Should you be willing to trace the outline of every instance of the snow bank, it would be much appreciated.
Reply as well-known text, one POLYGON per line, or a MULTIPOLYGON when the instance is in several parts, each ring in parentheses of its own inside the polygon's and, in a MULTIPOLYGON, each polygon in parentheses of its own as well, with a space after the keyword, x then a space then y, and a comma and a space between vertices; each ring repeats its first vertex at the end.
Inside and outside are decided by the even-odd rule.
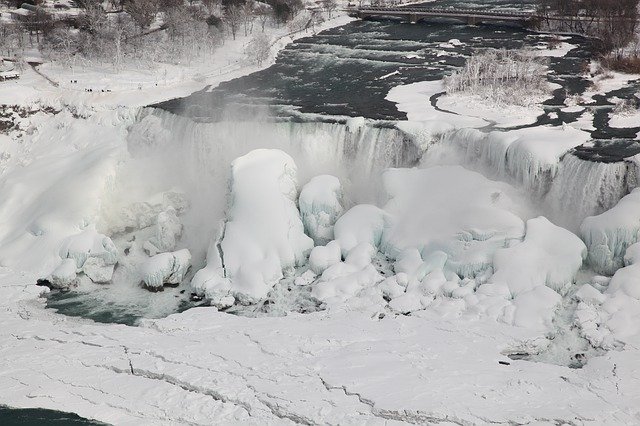
POLYGON ((627 248, 639 240, 640 226, 640 189, 636 189, 620 200, 615 207, 599 215, 585 218, 580 228, 580 233, 588 248, 588 261, 592 268, 600 274, 611 275, 624 265, 623 258, 627 248))
POLYGON ((315 245, 322 245, 326 244, 333 239, 333 227, 338 217, 342 215, 343 211, 343 193, 339 178, 329 175, 321 175, 313 178, 302 188, 298 202, 302 220, 306 232, 314 241, 315 245))
POLYGON ((315 246, 311 252, 309 259, 309 266, 314 273, 318 274, 322 274, 326 269, 342 260, 341 251, 338 241, 331 241, 325 246, 315 246))
POLYGON ((220 254, 223 260, 226 277, 230 279, 233 293, 243 299, 254 301, 265 297, 271 288, 286 274, 292 273, 294 267, 304 264, 313 246, 313 241, 305 235, 303 225, 296 204, 297 198, 296 165, 289 155, 280 150, 258 149, 234 160, 231 167, 229 219, 225 226, 224 235, 220 243, 220 254))
POLYGON ((426 131, 433 135, 440 134, 459 128, 473 127, 478 128, 487 124, 483 119, 472 117, 465 117, 437 110, 432 104, 432 98, 437 95, 446 92, 442 80, 421 82, 398 86, 392 88, 385 98, 386 99, 397 104, 397 109, 402 112, 406 112, 408 121, 422 122, 426 131))

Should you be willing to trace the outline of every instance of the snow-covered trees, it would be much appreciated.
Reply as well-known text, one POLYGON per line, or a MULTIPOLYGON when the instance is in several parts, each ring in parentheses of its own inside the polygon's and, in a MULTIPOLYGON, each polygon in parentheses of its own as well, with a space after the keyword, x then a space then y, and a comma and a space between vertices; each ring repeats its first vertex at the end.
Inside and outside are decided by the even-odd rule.
MULTIPOLYGON (((52 8, 55 24, 46 29, 30 27, 26 23, 7 25, 0 23, 0 54, 17 58, 17 51, 23 51, 26 45, 33 46, 37 44, 48 58, 67 66, 77 63, 97 62, 110 64, 117 70, 127 62, 144 63, 152 62, 187 63, 212 54, 215 47, 223 43, 225 37, 252 36, 257 20, 263 33, 270 20, 277 25, 290 22, 302 8, 302 0, 207 0, 199 1, 177 0, 79 0, 75 3, 81 11, 70 20, 58 20, 52 8)), ((259 63, 265 60, 270 41, 262 37, 255 37, 247 48, 252 60, 259 63)), ((303 28, 309 23, 306 18, 303 28)))
POLYGON ((527 105, 530 99, 536 98, 548 91, 547 75, 547 65, 540 59, 524 53, 502 50, 490 50, 470 57, 464 67, 443 80, 448 93, 462 92, 479 96, 497 104, 508 104, 527 105))

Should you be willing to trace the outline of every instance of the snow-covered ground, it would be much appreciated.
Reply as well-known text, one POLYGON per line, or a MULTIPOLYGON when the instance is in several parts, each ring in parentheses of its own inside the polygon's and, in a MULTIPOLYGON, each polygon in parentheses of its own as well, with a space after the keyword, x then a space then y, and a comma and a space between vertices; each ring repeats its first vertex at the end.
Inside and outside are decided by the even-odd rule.
MULTIPOLYGON (((103 72, 84 71, 79 82, 113 91, 88 93, 65 82, 75 78, 51 67, 40 70, 60 78, 57 88, 30 70, 19 80, 0 84, 1 102, 19 105, 8 112, 17 126, 0 139, 5 149, 0 161, 0 358, 0 405, 59 409, 113 424, 487 424, 633 424, 640 421, 640 296, 637 270, 640 209, 625 177, 633 162, 605 164, 585 162, 567 152, 590 139, 588 132, 568 125, 485 132, 478 129, 534 122, 541 111, 492 111, 484 105, 437 97, 444 90, 440 80, 396 87, 387 95, 409 118, 391 130, 357 117, 344 123, 257 123, 238 129, 239 123, 198 123, 163 112, 140 110, 138 106, 181 95, 258 69, 241 61, 243 40, 230 44, 207 72, 170 70, 165 82, 157 74, 130 73, 106 80, 103 72), (41 296, 49 290, 34 283, 44 278, 57 287, 78 285, 84 291, 117 290, 123 299, 142 292, 157 303, 161 314, 176 311, 179 292, 148 293, 139 284, 155 291, 182 282, 221 310, 239 301, 258 318, 219 312, 215 306, 196 308, 161 319, 147 319, 132 327, 63 316, 45 308, 41 296), (266 305, 286 306, 282 316, 259 315, 266 305)), ((325 25, 344 24, 350 18, 338 17, 325 25)), ((102 304, 114 303, 115 298, 96 296, 102 304)))
POLYGON ((508 359, 505 353, 518 352, 544 338, 538 333, 523 328, 461 318, 451 321, 431 312, 412 316, 381 315, 378 311, 345 310, 274 318, 251 319, 214 312, 213 308, 198 308, 138 327, 98 324, 49 313, 34 299, 39 291, 28 278, 5 273, 1 281, 2 360, 0 402, 17 407, 42 407, 72 411, 84 416, 115 424, 225 424, 236 423, 273 424, 484 424, 488 423, 583 424, 634 424, 638 421, 640 400, 637 372, 638 349, 630 348, 590 360, 583 369, 508 359))
MULTIPOLYGON (((260 65, 250 62, 245 52, 246 45, 251 40, 251 36, 238 35, 235 40, 229 39, 212 53, 208 59, 191 64, 127 64, 117 71, 110 65, 82 64, 66 67, 48 62, 38 67, 41 75, 29 67, 25 69, 18 80, 7 81, 0 85, 0 103, 11 105, 25 105, 41 103, 48 105, 56 102, 81 106, 99 107, 104 106, 108 107, 123 106, 138 107, 182 96, 186 96, 207 86, 221 83, 273 65, 278 52, 286 45, 297 38, 312 35, 311 29, 291 34, 286 25, 278 28, 267 26, 267 34, 271 39, 273 44, 269 58, 260 65), (48 81, 43 75, 49 77, 57 86, 48 81)), ((343 14, 338 14, 315 27, 316 32, 348 23, 353 19, 343 14)))

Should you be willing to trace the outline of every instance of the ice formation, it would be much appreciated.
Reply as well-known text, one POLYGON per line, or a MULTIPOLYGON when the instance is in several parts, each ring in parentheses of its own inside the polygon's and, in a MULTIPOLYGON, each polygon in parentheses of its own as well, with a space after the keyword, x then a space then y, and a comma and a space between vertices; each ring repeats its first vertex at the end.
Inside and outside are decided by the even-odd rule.
POLYGON ((150 290, 155 291, 162 290, 163 285, 177 285, 182 282, 187 271, 191 265, 191 255, 188 249, 183 249, 175 252, 161 253, 149 258, 141 267, 141 272, 143 285, 150 290))
POLYGON ((512 241, 521 239, 524 234, 524 223, 518 214, 526 214, 526 204, 508 184, 488 180, 478 173, 456 166, 437 166, 424 169, 393 169, 385 171, 383 179, 385 191, 389 200, 383 209, 389 216, 390 225, 383 238, 383 251, 394 260, 406 249, 417 248, 425 259, 435 252, 444 252, 447 256, 447 268, 463 277, 472 277, 491 266, 494 251, 512 241))
POLYGON ((97 232, 94 226, 89 226, 84 231, 66 238, 59 250, 59 255, 62 261, 51 274, 48 279, 52 286, 58 288, 65 288, 72 284, 77 273, 83 273, 95 283, 106 283, 111 281, 115 265, 118 261, 119 253, 113 241, 108 237, 97 232), (72 279, 71 277, 71 264, 72 260, 74 267, 72 279))
POLYGON ((512 182, 522 186, 538 196, 543 196, 549 191, 551 184, 560 167, 561 158, 569 150, 588 141, 590 137, 589 133, 569 127, 537 127, 505 132, 496 131, 487 133, 472 129, 462 129, 445 135, 442 144, 447 147, 455 147, 462 157, 462 161, 466 164, 474 165, 490 175, 508 179, 512 182))
POLYGON ((611 275, 617 270, 622 267, 625 253, 629 247, 638 241, 640 233, 640 189, 635 189, 629 194, 622 198, 619 203, 609 210, 596 216, 586 217, 580 228, 582 238, 588 247, 588 260, 591 267, 600 274, 611 275))
POLYGON ((314 241, 315 245, 324 245, 333 239, 333 227, 338 217, 342 215, 343 211, 343 191, 340 182, 338 178, 330 175, 321 175, 313 178, 302 188, 298 202, 302 220, 306 232, 314 241))
POLYGON ((567 230, 554 225, 543 217, 527 220, 525 237, 522 243, 498 250, 495 255, 494 262, 495 272, 490 281, 494 283, 506 284, 511 295, 517 299, 519 295, 526 293, 540 286, 546 286, 559 293, 563 293, 575 280, 576 275, 586 257, 586 248, 583 242, 578 237, 567 230))
POLYGON ((157 215, 155 226, 155 235, 148 243, 149 251, 153 252, 152 254, 160 253, 175 250, 177 241, 182 233, 182 224, 177 215, 176 209, 170 206, 167 210, 162 212, 157 215))
POLYGON ((380 246, 385 230, 389 225, 389 217, 383 210, 373 205, 367 204, 361 204, 353 207, 340 217, 335 224, 334 230, 335 238, 342 252, 343 256, 347 256, 351 250, 360 244, 365 243, 377 248, 380 246))
POLYGON ((313 241, 304 233, 304 229, 297 206, 297 168, 292 158, 281 150, 258 149, 234 160, 231 167, 229 212, 223 235, 218 246, 225 278, 229 279, 233 295, 245 301, 256 301, 266 296, 269 291, 285 274, 290 275, 295 267, 304 264, 313 246, 313 241))

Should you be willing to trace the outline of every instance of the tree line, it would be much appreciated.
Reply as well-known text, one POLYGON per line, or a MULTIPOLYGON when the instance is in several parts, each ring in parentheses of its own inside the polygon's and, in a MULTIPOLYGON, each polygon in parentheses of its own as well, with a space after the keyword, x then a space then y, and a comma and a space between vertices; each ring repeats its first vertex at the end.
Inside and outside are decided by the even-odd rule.
MULTIPOLYGON (((30 13, 21 18, 6 22, 0 22, 0 57, 19 58, 20 54, 30 47, 37 47, 52 60, 70 64, 85 61, 111 63, 117 69, 127 60, 184 63, 209 54, 229 38, 235 39, 239 34, 252 35, 260 41, 252 44, 265 45, 265 37, 258 37, 258 33, 264 33, 267 24, 275 26, 293 25, 296 17, 303 8, 302 0, 78 0, 74 2, 81 12, 76 15, 65 14, 39 7, 41 0, 31 1, 30 13)), ((0 1, 10 7, 19 7, 24 1, 0 1)), ((336 0, 325 0, 334 4, 336 0)), ((318 21, 319 17, 314 17, 314 23, 318 21)))
POLYGON ((621 54, 626 47, 637 37, 637 29, 639 14, 639 0, 539 0, 539 15, 543 17, 543 24, 551 30, 577 33, 597 38, 601 43, 601 49, 608 51, 615 51, 621 54), (553 19, 561 16, 564 19, 553 19))

